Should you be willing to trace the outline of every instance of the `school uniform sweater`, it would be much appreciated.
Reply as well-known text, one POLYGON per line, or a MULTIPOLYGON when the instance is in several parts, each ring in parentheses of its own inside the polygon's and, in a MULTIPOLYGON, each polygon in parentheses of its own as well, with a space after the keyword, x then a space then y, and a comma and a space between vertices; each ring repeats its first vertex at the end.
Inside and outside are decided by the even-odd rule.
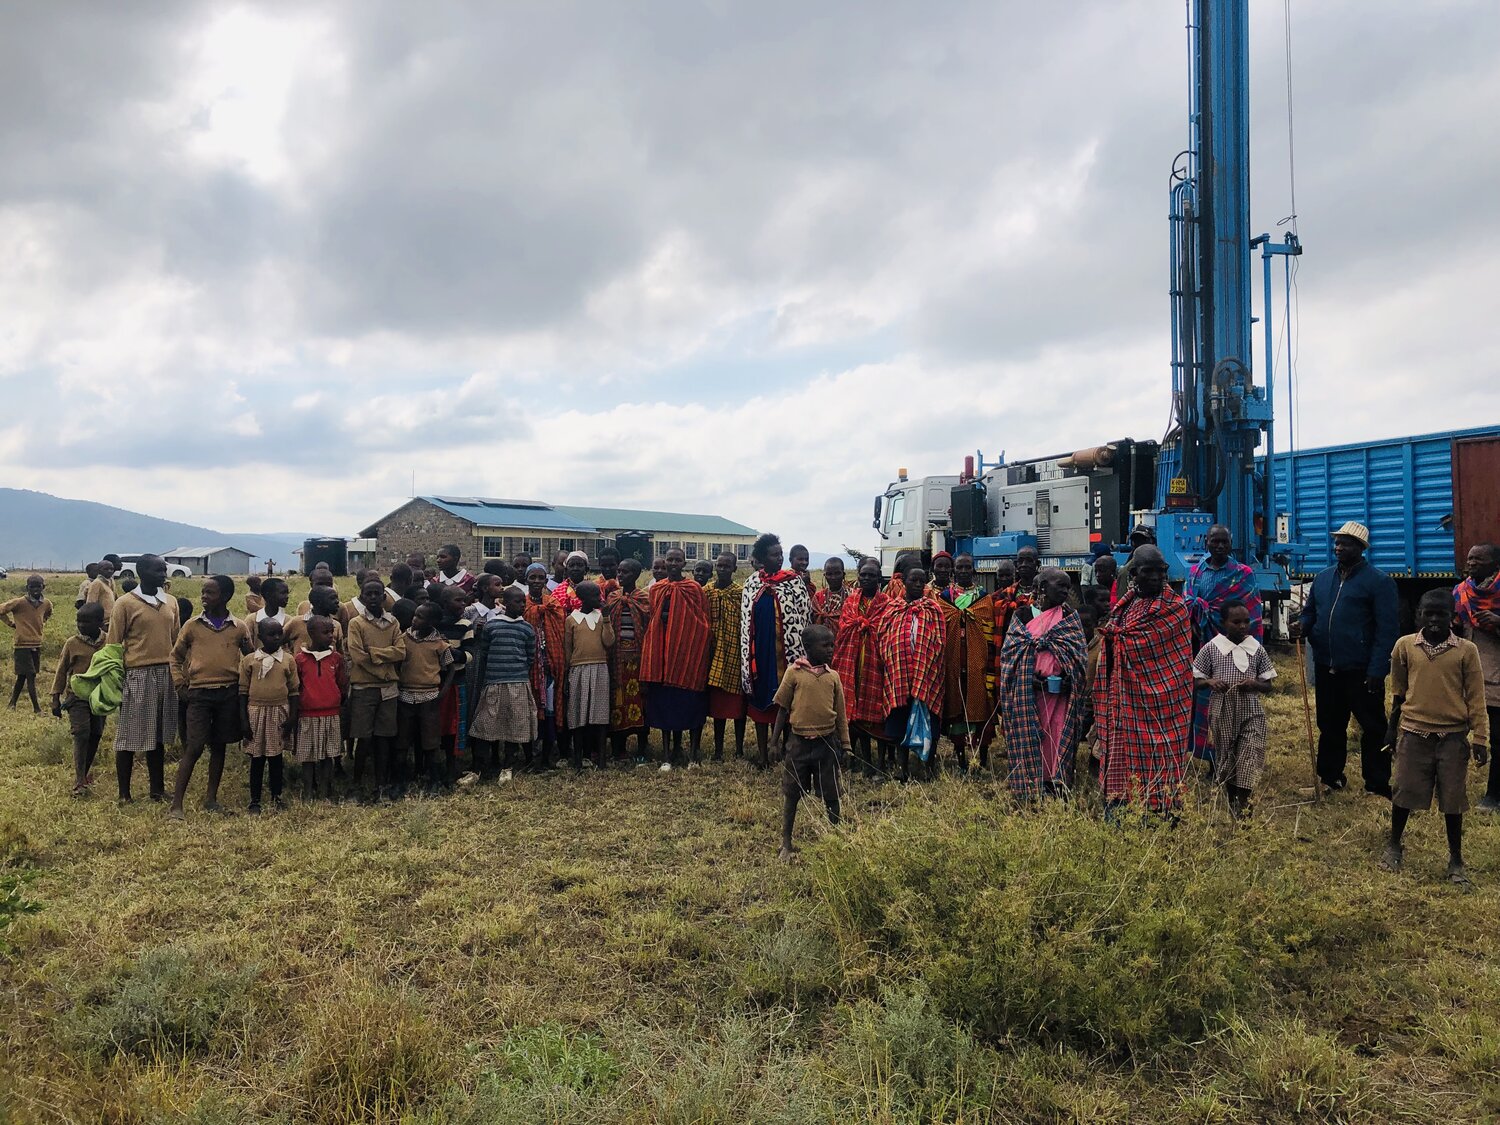
MULTIPOLYGON (((289 618, 284 628, 284 645, 295 654, 302 652, 308 647, 308 623, 312 615, 310 612, 303 615, 289 618)), ((344 631, 337 618, 329 617, 333 629, 332 646, 333 650, 342 652, 344 647, 344 631)))
POLYGON ((52 694, 70 702, 73 697, 70 689, 71 677, 87 671, 95 654, 106 642, 106 635, 101 631, 97 638, 92 640, 76 633, 66 641, 60 654, 58 667, 53 681, 52 694))
POLYGON ((845 748, 850 747, 844 696, 840 678, 831 668, 821 674, 795 664, 787 669, 775 697, 776 704, 789 710, 788 722, 793 732, 804 737, 836 735, 840 745, 845 748))
POLYGON ((347 636, 348 674, 352 687, 379 687, 398 684, 401 664, 406 654, 405 644, 399 624, 388 613, 378 620, 357 612, 349 621, 347 636))
POLYGON ((608 662, 608 649, 614 645, 614 635, 611 623, 600 611, 595 611, 592 628, 581 610, 577 610, 569 615, 565 623, 564 648, 567 668, 592 664, 604 664, 608 662))
POLYGON ((129 669, 170 663, 178 629, 178 608, 175 598, 159 591, 152 602, 136 590, 116 599, 109 621, 108 642, 122 645, 124 668, 129 669))
POLYGON ((0 603, 0 617, 14 628, 16 632, 14 649, 41 648, 45 621, 50 618, 53 608, 51 601, 45 598, 35 603, 25 596, 0 603))
POLYGON ((77 595, 75 601, 79 604, 86 603, 88 591, 93 579, 85 577, 79 584, 77 595))
POLYGON ((242 657, 239 668, 240 695, 247 697, 251 706, 276 706, 289 704, 290 697, 300 695, 300 680, 295 657, 283 648, 271 655, 259 649, 242 657))
POLYGON ((1401 709, 1401 728, 1419 734, 1469 733, 1471 743, 1488 747, 1491 735, 1485 703, 1485 689, 1478 648, 1468 639, 1452 637, 1453 642, 1433 656, 1418 633, 1401 637, 1391 653, 1391 688, 1393 696, 1405 697, 1401 709))
POLYGON ((93 580, 88 589, 85 599, 86 603, 96 603, 102 604, 106 620, 110 619, 116 599, 115 591, 112 579, 106 579, 101 577, 93 580))
POLYGON ((231 617, 217 630, 202 614, 192 618, 182 627, 172 651, 171 668, 173 682, 178 690, 218 688, 232 686, 238 682, 241 660, 245 653, 245 633, 240 623, 231 617))
POLYGON ((326 650, 320 654, 305 650, 295 655, 301 692, 299 702, 299 715, 304 718, 328 717, 340 715, 343 696, 347 689, 348 683, 344 658, 335 650, 326 650))
POLYGON ((401 664, 398 682, 401 688, 408 691, 433 691, 439 688, 444 671, 453 661, 450 644, 436 629, 425 638, 417 636, 409 629, 404 635, 405 656, 401 664))

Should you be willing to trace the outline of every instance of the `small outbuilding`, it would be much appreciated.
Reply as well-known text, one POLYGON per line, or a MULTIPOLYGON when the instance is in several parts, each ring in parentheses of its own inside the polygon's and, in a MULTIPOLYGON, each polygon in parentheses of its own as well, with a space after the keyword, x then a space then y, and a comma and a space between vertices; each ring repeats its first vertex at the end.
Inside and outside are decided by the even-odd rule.
POLYGON ((193 575, 223 574, 230 575, 246 575, 250 573, 250 561, 257 556, 231 546, 214 547, 182 547, 163 553, 162 557, 167 562, 186 566, 193 575))

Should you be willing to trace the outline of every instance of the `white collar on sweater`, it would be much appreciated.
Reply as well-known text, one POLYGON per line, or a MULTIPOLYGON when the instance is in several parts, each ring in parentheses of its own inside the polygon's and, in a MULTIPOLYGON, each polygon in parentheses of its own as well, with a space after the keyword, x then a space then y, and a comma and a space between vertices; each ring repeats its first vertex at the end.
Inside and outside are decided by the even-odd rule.
POLYGON ((333 650, 329 649, 318 651, 307 649, 303 649, 304 653, 312 657, 315 661, 320 662, 333 654, 333 650))
POLYGON ((268 615, 263 607, 257 610, 252 620, 253 624, 258 625, 261 621, 268 620, 273 620, 284 627, 287 620, 287 616, 284 609, 280 610, 274 617, 268 615))
POLYGON ((271 670, 286 658, 286 648, 279 648, 273 653, 268 653, 263 650, 257 650, 254 655, 258 658, 260 665, 260 678, 265 678, 271 670))
POLYGON ((394 623, 395 619, 389 612, 383 610, 378 617, 367 608, 362 601, 356 600, 353 604, 361 616, 370 621, 383 625, 394 623))
POLYGON ((451 578, 439 571, 439 582, 444 585, 452 586, 461 584, 464 580, 468 578, 469 574, 466 568, 460 568, 451 578))
POLYGON ((167 594, 162 590, 158 590, 156 594, 152 595, 148 595, 138 586, 130 592, 148 604, 157 607, 163 605, 167 600, 167 594))
POLYGON ((585 625, 591 630, 596 630, 602 617, 602 610, 596 609, 588 613, 579 609, 571 612, 569 616, 575 621, 585 625))
POLYGON ((1244 672, 1249 670, 1251 662, 1262 647, 1254 636, 1247 636, 1239 645, 1229 641, 1222 633, 1214 637, 1210 643, 1223 655, 1231 658, 1239 671, 1244 672))

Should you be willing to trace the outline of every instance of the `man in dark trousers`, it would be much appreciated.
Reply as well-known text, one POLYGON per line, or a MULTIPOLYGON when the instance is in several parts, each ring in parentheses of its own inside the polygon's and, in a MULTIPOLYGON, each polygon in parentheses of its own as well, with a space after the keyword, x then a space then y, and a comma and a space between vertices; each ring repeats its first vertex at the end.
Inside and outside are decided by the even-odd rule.
POLYGON ((1394 581, 1363 558, 1369 546, 1369 528, 1351 520, 1333 534, 1335 564, 1317 575, 1308 590, 1299 619, 1293 622, 1294 635, 1305 635, 1311 647, 1315 671, 1316 714, 1319 731, 1317 770, 1322 783, 1329 791, 1344 789, 1350 714, 1361 727, 1361 769, 1365 791, 1390 798, 1391 754, 1385 747, 1385 681, 1390 669, 1391 652, 1398 635, 1398 596, 1394 581))

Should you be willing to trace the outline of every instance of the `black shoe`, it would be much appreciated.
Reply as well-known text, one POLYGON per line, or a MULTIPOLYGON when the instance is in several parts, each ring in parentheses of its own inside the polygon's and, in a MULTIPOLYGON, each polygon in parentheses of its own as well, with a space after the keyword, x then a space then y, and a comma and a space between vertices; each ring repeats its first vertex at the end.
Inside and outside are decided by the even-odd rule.
POLYGON ((258 815, 262 813, 262 805, 258 802, 251 802, 248 807, 248 813, 254 815, 258 815))

